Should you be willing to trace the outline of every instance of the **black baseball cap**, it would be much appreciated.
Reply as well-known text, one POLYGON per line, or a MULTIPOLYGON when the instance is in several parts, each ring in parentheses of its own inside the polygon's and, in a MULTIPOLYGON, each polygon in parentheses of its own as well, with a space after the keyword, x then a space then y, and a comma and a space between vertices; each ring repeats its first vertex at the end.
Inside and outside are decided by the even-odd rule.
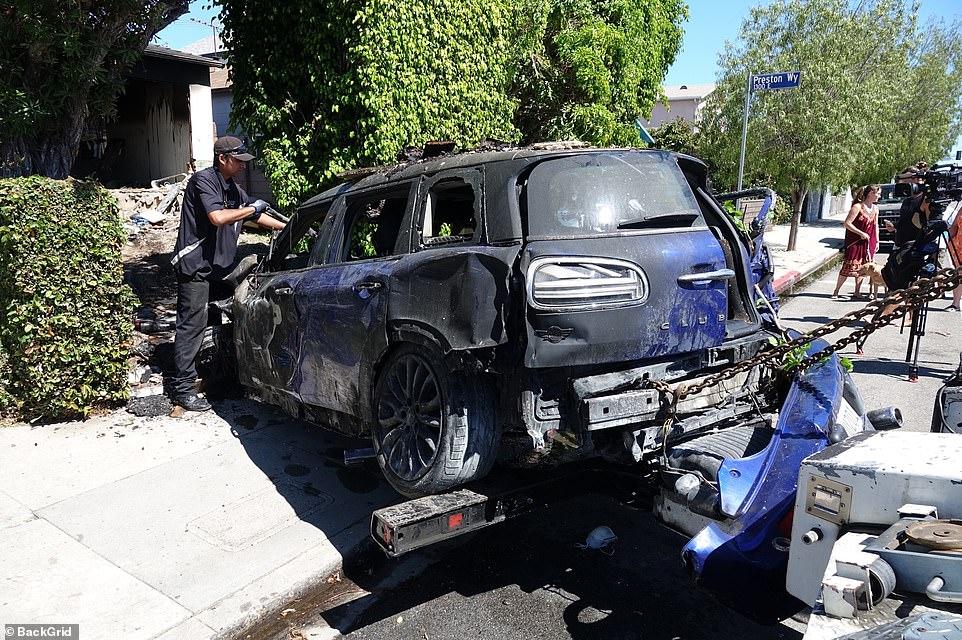
POLYGON ((238 138, 231 136, 224 136, 217 139, 214 145, 214 155, 226 154, 230 155, 242 161, 249 161, 254 159, 253 155, 249 153, 244 142, 238 138))

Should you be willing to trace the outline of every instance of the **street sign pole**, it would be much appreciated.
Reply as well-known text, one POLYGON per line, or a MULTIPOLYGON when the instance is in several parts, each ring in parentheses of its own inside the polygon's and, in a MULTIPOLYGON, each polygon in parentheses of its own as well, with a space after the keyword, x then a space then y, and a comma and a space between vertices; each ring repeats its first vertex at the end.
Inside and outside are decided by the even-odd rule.
POLYGON ((747 133, 747 125, 749 110, 749 106, 752 89, 752 74, 749 70, 747 75, 745 104, 743 122, 743 126, 737 185, 737 192, 742 190, 744 164, 745 157, 747 133))
POLYGON ((738 175, 738 192, 742 189, 743 176, 747 134, 747 125, 750 99, 753 92, 758 91, 772 90, 793 88, 799 85, 800 71, 794 71, 753 75, 749 70, 747 74, 747 83, 740 157, 738 175))

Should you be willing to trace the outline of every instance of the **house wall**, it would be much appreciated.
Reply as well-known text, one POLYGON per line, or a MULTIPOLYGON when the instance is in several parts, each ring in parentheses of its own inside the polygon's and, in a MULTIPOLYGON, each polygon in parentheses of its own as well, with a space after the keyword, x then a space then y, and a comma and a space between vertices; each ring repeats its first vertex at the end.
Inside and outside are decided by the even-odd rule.
POLYGON ((151 180, 185 172, 190 161, 192 141, 191 136, 190 98, 187 85, 174 85, 129 79, 125 94, 118 102, 118 120, 107 127, 107 150, 116 149, 117 159, 111 173, 111 182, 131 186, 148 186, 151 180))
POLYGON ((212 117, 216 127, 215 136, 217 137, 225 135, 237 135, 237 132, 232 130, 229 125, 232 103, 231 92, 223 90, 213 90, 212 95, 212 117))
POLYGON ((212 99, 211 88, 206 85, 190 84, 189 89, 192 156, 194 160, 194 168, 199 170, 213 165, 213 146, 215 134, 215 123, 212 108, 212 99))
POLYGON ((674 121, 680 117, 693 123, 697 122, 699 101, 692 99, 669 100, 670 112, 662 103, 657 103, 652 111, 651 118, 648 120, 640 119, 646 128, 654 128, 660 126, 666 122, 674 121))
POLYGON ((212 113, 209 66, 208 61, 191 59, 187 54, 171 51, 148 51, 129 72, 124 93, 117 101, 117 116, 115 122, 91 126, 70 172, 77 177, 95 177, 106 185, 136 187, 148 186, 152 180, 184 173, 191 167, 202 168, 213 163, 214 122, 212 113))

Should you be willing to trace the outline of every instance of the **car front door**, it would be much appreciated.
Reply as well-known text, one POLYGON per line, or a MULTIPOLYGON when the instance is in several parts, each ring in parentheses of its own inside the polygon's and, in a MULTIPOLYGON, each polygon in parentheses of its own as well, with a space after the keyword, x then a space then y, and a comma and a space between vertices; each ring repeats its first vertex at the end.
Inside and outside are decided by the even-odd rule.
POLYGON ((298 366, 299 394, 304 403, 354 415, 363 415, 374 364, 387 347, 388 339, 386 321, 392 270, 409 242, 411 183, 394 188, 345 196, 344 206, 338 215, 326 255, 320 257, 319 263, 308 271, 294 289, 299 316, 300 357, 298 366))
POLYGON ((272 255, 266 260, 263 271, 249 276, 237 287, 233 304, 235 347, 238 363, 238 373, 241 382, 266 394, 286 408, 293 409, 291 402, 298 400, 299 381, 297 375, 300 356, 299 322, 303 301, 298 298, 299 285, 307 273, 319 234, 323 237, 322 225, 329 227, 331 222, 325 223, 328 208, 324 205, 311 207, 297 212, 285 231, 272 243, 272 255))

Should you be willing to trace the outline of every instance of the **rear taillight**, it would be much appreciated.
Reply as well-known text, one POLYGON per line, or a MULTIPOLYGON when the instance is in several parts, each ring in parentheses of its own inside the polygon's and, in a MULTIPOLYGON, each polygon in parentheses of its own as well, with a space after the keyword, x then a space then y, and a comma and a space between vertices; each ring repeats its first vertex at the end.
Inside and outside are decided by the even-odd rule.
POLYGON ((601 309, 644 303, 648 295, 648 285, 644 273, 638 265, 627 261, 610 259, 566 257, 551 257, 535 259, 528 268, 527 283, 529 304, 536 309, 555 310, 601 309))

